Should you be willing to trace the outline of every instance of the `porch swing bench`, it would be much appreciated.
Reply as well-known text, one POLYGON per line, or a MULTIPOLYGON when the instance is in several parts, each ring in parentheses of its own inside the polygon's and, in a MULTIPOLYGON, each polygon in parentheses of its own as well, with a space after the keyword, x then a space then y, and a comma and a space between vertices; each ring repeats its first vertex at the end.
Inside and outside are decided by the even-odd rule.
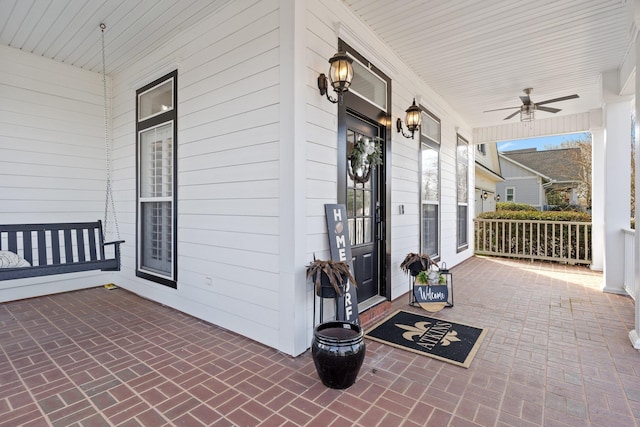
MULTIPOLYGON (((20 260, 19 264, 26 265, 19 267, 10 263, 8 267, 0 268, 0 281, 5 280, 52 275, 93 270, 112 271, 120 271, 120 245, 124 240, 104 242, 102 227, 102 221, 92 222, 0 225, 0 253, 20 260), (105 258, 105 247, 113 245, 114 258, 105 258)), ((2 258, 0 258, 0 267, 3 267, 2 258)))

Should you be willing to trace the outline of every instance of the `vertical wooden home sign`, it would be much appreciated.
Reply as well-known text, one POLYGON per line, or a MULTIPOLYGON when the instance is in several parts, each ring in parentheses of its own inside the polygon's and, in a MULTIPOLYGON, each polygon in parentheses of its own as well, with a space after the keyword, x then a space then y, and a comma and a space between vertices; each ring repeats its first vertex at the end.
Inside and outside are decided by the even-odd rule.
MULTIPOLYGON (((325 208, 331 257, 333 261, 342 261, 347 263, 353 274, 353 263, 348 232, 348 226, 346 208, 344 204, 325 204, 325 208)), ((356 288, 347 280, 346 290, 342 297, 337 298, 336 305, 336 320, 348 321, 352 323, 359 324, 358 306, 356 288)))

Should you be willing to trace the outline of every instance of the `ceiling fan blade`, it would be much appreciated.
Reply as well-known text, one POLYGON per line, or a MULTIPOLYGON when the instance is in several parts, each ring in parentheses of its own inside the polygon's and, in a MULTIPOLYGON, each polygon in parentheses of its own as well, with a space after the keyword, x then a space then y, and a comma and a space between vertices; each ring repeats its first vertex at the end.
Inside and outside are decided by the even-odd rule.
POLYGON ((572 95, 567 96, 551 99, 536 103, 536 105, 541 105, 556 102, 572 99, 578 98, 580 97, 576 94, 574 94, 572 95))
POLYGON ((514 107, 510 107, 495 109, 482 111, 485 112, 489 112, 505 110, 516 109, 520 109, 520 106, 516 106, 514 107))
POLYGON ((520 98, 521 100, 524 105, 528 105, 531 104, 531 100, 529 96, 530 95, 525 95, 527 96, 520 96, 520 98))
POLYGON ((562 110, 560 109, 536 105, 536 109, 542 111, 544 111, 552 113, 556 113, 562 110))
POLYGON ((512 118, 521 112, 519 111, 521 110, 519 110, 515 112, 505 118, 504 120, 508 120, 512 118))

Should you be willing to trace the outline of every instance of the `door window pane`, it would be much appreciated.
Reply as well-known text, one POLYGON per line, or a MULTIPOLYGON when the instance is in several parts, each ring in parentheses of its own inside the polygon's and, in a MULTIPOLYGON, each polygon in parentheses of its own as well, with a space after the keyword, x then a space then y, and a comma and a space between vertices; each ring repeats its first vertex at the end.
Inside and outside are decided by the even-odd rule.
MULTIPOLYGON (((372 171, 370 179, 364 183, 357 183, 349 177, 347 172, 347 213, 349 220, 349 224, 356 228, 350 228, 350 242, 352 246, 367 244, 373 242, 374 235, 373 228, 375 226, 373 202, 373 190, 372 183, 376 178, 377 168, 372 171)), ((365 136, 353 130, 349 129, 347 132, 347 155, 349 156, 356 140, 363 138, 370 138, 369 136, 365 136)))

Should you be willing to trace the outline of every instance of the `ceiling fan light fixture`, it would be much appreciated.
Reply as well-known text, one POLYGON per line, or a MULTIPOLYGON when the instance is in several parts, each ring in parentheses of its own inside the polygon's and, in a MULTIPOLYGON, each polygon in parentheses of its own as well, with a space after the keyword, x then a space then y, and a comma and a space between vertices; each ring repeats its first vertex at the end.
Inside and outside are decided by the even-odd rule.
POLYGON ((535 117, 535 108, 531 105, 527 105, 529 106, 523 106, 520 111, 520 118, 521 122, 529 122, 534 121, 535 117))
POLYGON ((533 102, 530 97, 533 88, 526 88, 523 90, 526 96, 521 96, 519 97, 522 103, 519 107, 510 107, 487 110, 483 112, 488 112, 504 110, 517 109, 516 111, 508 115, 504 120, 508 120, 519 114, 522 122, 533 121, 535 114, 535 110, 539 110, 544 112, 555 113, 562 111, 560 108, 549 107, 547 104, 579 98, 578 94, 569 95, 538 102, 533 102))

